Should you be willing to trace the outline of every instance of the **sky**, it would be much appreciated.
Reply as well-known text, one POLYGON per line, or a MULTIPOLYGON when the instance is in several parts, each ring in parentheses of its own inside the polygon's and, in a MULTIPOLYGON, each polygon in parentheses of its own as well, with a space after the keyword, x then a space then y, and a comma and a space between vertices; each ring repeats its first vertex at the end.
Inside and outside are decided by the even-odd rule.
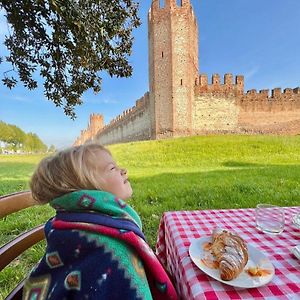
MULTIPOLYGON (((235 76, 244 74, 245 82, 245 91, 252 89, 294 88, 300 86, 300 0, 191 0, 192 5, 198 21, 199 37, 199 72, 207 74, 210 79, 212 74, 219 73, 222 79, 225 73, 231 73, 235 76)), ((128 59, 133 67, 133 74, 131 78, 112 78, 104 73, 101 93, 96 95, 90 90, 83 95, 83 104, 75 109, 77 116, 75 121, 64 115, 63 108, 56 107, 53 103, 44 97, 42 86, 33 91, 29 91, 20 84, 11 91, 0 83, 0 120, 10 124, 16 125, 26 132, 35 132, 46 145, 55 145, 58 149, 71 146, 82 130, 87 128, 90 113, 100 113, 104 115, 105 124, 125 110, 135 105, 135 101, 144 95, 148 90, 148 37, 147 16, 152 0, 141 0, 139 14, 143 25, 133 31, 134 38, 133 53, 128 59)), ((7 52, 3 44, 4 36, 8 31, 3 10, 0 14, 0 56, 4 56, 7 52)), ((0 69, 1 80, 8 67, 1 64, 0 69)))

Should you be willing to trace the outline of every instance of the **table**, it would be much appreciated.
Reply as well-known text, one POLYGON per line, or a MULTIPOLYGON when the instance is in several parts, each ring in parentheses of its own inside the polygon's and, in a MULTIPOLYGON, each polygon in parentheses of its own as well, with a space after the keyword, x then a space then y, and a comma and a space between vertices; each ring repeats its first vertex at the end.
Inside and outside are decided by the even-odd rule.
POLYGON ((300 230, 295 227, 291 221, 293 215, 300 212, 300 207, 285 207, 285 227, 284 232, 279 235, 271 235, 260 232, 255 228, 255 216, 254 209, 234 209, 187 211, 179 211, 165 212, 160 222, 156 252, 158 257, 162 263, 174 278, 176 288, 181 298, 185 300, 200 299, 252 299, 256 298, 261 299, 300 299, 300 261, 290 252, 290 248, 300 243, 300 230), (263 252, 268 256, 275 268, 275 274, 271 282, 267 285, 256 288, 247 289, 235 288, 217 281, 207 275, 194 265, 189 256, 188 252, 191 241, 196 238, 209 235, 215 227, 221 227, 235 232, 243 237, 245 241, 263 252))

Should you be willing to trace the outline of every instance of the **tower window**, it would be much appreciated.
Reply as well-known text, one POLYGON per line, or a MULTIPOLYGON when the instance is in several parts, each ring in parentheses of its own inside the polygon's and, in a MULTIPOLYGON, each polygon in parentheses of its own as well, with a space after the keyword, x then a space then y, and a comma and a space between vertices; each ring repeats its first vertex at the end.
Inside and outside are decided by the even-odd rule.
POLYGON ((181 78, 181 87, 183 84, 183 80, 181 78))
POLYGON ((165 6, 165 0, 159 0, 159 6, 160 8, 164 8, 165 6))
POLYGON ((177 4, 177 6, 182 7, 182 0, 176 0, 177 4))
POLYGON ((162 50, 162 59, 164 56, 164 54, 162 50))

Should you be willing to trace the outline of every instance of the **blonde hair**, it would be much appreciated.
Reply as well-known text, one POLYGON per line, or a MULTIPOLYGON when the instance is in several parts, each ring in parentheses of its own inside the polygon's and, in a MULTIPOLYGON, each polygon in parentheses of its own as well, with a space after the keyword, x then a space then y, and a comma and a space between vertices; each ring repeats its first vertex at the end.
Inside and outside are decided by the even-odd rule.
POLYGON ((82 189, 92 189, 101 190, 99 179, 99 171, 97 168, 97 160, 101 159, 99 152, 103 150, 111 154, 106 148, 98 144, 83 144, 85 145, 76 146, 57 152, 55 155, 42 159, 34 173, 31 179, 30 184, 33 199, 41 203, 47 203, 55 198, 70 192, 82 189))

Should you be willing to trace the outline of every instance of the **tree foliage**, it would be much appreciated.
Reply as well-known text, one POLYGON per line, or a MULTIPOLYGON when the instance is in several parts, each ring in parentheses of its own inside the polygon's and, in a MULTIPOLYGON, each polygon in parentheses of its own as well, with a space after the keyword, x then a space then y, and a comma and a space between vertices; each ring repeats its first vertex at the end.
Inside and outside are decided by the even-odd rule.
POLYGON ((48 148, 48 152, 53 153, 57 150, 56 149, 54 145, 52 145, 48 148))
MULTIPOLYGON (((43 79, 44 95, 57 106, 63 107, 66 115, 75 118, 74 107, 82 103, 81 95, 91 87, 96 94, 101 90, 101 82, 100 71, 107 71, 111 76, 124 77, 129 77, 133 71, 128 62, 128 57, 131 53, 133 40, 132 35, 132 30, 140 25, 140 20, 137 14, 138 4, 131 0, 122 0, 116 1, 106 0, 0 0, 0 8, 5 10, 8 23, 11 27, 11 34, 5 37, 5 44, 10 53, 6 60, 13 65, 14 71, 18 73, 18 79, 29 89, 35 89, 39 84, 33 75, 38 71, 43 79)), ((14 87, 19 81, 7 71, 2 81, 9 88, 14 87)))
POLYGON ((25 151, 30 152, 35 152, 37 151, 44 152, 47 150, 47 146, 42 142, 36 134, 29 132, 26 136, 26 141, 24 147, 25 151))
POLYGON ((43 152, 47 151, 47 147, 36 134, 32 133, 27 134, 21 129, 15 125, 8 124, 0 120, 0 141, 6 144, 5 148, 10 149, 15 151, 18 150, 22 150, 26 152, 43 152))

